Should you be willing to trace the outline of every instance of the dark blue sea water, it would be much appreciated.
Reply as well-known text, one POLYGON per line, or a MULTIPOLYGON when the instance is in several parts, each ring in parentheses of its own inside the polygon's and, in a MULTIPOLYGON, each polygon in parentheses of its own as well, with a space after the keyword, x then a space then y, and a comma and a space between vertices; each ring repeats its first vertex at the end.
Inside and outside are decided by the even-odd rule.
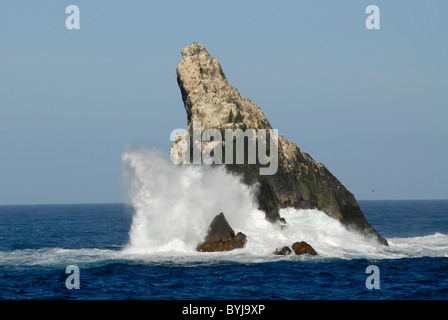
POLYGON ((432 201, 359 201, 360 205, 368 220, 391 244, 388 248, 369 242, 355 241, 351 234, 340 233, 339 227, 332 222, 322 227, 326 220, 315 219, 312 211, 299 219, 301 225, 308 223, 309 233, 301 232, 302 238, 310 239, 320 256, 295 256, 279 257, 265 252, 256 252, 264 243, 259 241, 255 230, 248 234, 249 241, 260 244, 236 252, 223 254, 191 252, 183 248, 167 252, 129 250, 131 227, 135 213, 131 206, 118 204, 0 206, 0 299, 90 299, 112 300, 117 299, 280 299, 448 299, 448 200, 432 201), (79 267, 79 289, 68 289, 65 282, 70 275, 65 269, 71 264, 79 267), (379 271, 378 289, 366 288, 366 279, 371 275, 365 271, 369 265, 377 266, 379 271), (338 248, 340 238, 344 238, 345 248, 338 248))

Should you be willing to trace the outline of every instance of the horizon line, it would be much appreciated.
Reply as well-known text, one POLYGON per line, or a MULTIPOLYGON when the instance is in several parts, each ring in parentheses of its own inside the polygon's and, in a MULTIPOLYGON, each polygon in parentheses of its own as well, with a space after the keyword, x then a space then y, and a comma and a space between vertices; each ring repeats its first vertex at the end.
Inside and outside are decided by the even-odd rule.
MULTIPOLYGON (((19 203, 11 204, 0 204, 0 206, 39 206, 62 205, 132 205, 132 203, 128 202, 81 202, 77 203, 27 203, 23 204, 19 203)), ((442 199, 444 198, 435 198, 433 199, 358 199, 355 201, 448 201, 448 198, 442 199)))

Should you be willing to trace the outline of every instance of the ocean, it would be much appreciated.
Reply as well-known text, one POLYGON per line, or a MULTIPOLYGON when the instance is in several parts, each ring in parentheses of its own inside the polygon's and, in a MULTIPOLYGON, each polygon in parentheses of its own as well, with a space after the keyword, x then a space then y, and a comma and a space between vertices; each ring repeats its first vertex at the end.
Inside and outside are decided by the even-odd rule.
POLYGON ((257 234, 247 233, 249 241, 246 248, 223 253, 199 253, 184 248, 143 252, 130 248, 131 229, 136 210, 130 205, 117 204, 31 205, 0 206, 0 300, 52 299, 111 300, 232 299, 271 299, 275 300, 342 299, 392 299, 397 300, 448 299, 448 200, 430 200, 425 201, 358 201, 368 220, 389 242, 389 248, 375 244, 366 239, 363 243, 359 235, 339 229, 336 221, 330 221, 316 211, 296 211, 294 219, 291 211, 288 219, 298 224, 305 224, 309 234, 302 232, 296 233, 297 240, 307 240, 318 252, 319 256, 276 256, 271 253, 281 243, 290 245, 288 230, 283 238, 277 234, 278 239, 270 248, 262 249, 267 243, 249 244, 258 241, 257 234), (79 288, 68 289, 66 283, 71 273, 65 271, 70 264, 79 267, 79 288), (378 288, 367 288, 366 282, 370 274, 365 271, 370 264, 379 267, 378 288))

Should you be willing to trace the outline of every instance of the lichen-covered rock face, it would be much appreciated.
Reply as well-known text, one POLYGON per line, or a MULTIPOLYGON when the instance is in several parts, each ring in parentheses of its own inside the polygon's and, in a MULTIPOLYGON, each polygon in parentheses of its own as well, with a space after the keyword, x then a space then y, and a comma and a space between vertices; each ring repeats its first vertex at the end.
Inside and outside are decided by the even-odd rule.
POLYGON ((198 244, 196 250, 202 252, 229 251, 238 248, 243 248, 247 241, 246 235, 240 232, 235 235, 234 231, 228 223, 223 213, 221 213, 215 217, 209 226, 207 235, 203 243, 198 244))
MULTIPOLYGON (((302 208, 316 208, 337 219, 344 225, 376 239, 382 244, 387 245, 387 241, 367 222, 355 198, 329 170, 323 164, 315 162, 309 154, 300 151, 299 147, 282 136, 278 136, 278 169, 274 175, 260 175, 260 167, 264 167, 261 163, 251 164, 225 164, 226 168, 230 171, 241 175, 243 182, 250 185, 257 184, 258 188, 257 200, 259 209, 265 211, 267 220, 276 221, 280 220, 279 209, 287 207, 302 208)), ((209 129, 216 129, 222 131, 226 129, 273 129, 259 107, 252 101, 241 96, 237 89, 233 87, 227 79, 220 64, 216 58, 212 58, 204 47, 197 42, 181 50, 182 58, 177 68, 177 80, 187 114, 188 126, 187 131, 192 137, 193 121, 200 121, 202 131, 209 129)), ((178 140, 174 142, 173 147, 186 143, 180 136, 178 140)), ((203 143, 202 148, 208 146, 203 143)))
POLYGON ((219 129, 223 128, 244 127, 243 124, 248 128, 271 128, 261 109, 248 99, 242 97, 236 89, 228 82, 219 62, 216 58, 212 58, 204 47, 198 43, 194 43, 181 51, 183 57, 177 68, 177 81, 181 90, 182 98, 187 114, 188 124, 195 120, 201 121, 202 129, 214 128, 219 129), (233 116, 229 120, 231 113, 233 116))

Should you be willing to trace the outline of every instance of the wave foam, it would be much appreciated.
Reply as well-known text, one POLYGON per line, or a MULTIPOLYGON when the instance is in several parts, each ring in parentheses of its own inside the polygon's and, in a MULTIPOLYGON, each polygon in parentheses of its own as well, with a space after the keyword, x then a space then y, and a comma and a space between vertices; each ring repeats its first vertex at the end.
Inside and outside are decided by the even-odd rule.
POLYGON ((222 167, 192 166, 179 167, 162 158, 159 152, 154 150, 140 150, 123 153, 124 173, 129 185, 129 193, 135 212, 129 233, 130 241, 125 247, 116 250, 47 248, 9 251, 0 251, 0 266, 56 266, 65 267, 71 264, 97 266, 116 262, 145 263, 175 263, 200 265, 224 261, 230 261, 244 263, 254 263, 284 260, 305 260, 320 261, 330 259, 389 259, 435 257, 448 257, 448 235, 440 233, 425 236, 404 238, 388 238, 389 247, 384 246, 355 232, 349 231, 336 220, 317 210, 282 209, 280 215, 286 219, 287 227, 283 229, 265 220, 264 213, 257 209, 253 201, 253 190, 240 182, 239 178, 227 172, 222 167), (223 212, 235 232, 241 231, 247 235, 248 242, 244 248, 226 252, 200 253, 195 251, 196 245, 204 238, 208 225, 219 212, 223 212), (290 246, 297 241, 306 241, 318 251, 319 256, 279 256, 272 254, 277 247, 290 246))
POLYGON ((129 180, 131 201, 136 211, 130 231, 130 242, 122 251, 128 254, 140 254, 166 256, 188 255, 197 259, 208 257, 249 261, 264 261, 279 258, 271 254, 275 249, 286 245, 290 246, 297 241, 306 241, 314 247, 321 257, 350 259, 355 258, 399 258, 409 256, 446 256, 448 252, 448 237, 440 234, 430 237, 401 239, 397 238, 390 239, 390 247, 386 247, 358 233, 347 230, 342 224, 318 210, 281 209, 280 215, 288 221, 288 227, 282 230, 279 226, 264 220, 264 213, 257 209, 253 201, 253 190, 241 183, 238 177, 227 172, 221 167, 196 166, 192 165, 182 167, 176 166, 163 159, 157 151, 139 150, 124 153, 125 174, 129 180), (241 231, 247 235, 248 242, 245 248, 223 253, 198 253, 194 250, 197 243, 203 239, 209 223, 218 212, 223 212, 235 232, 241 231))

